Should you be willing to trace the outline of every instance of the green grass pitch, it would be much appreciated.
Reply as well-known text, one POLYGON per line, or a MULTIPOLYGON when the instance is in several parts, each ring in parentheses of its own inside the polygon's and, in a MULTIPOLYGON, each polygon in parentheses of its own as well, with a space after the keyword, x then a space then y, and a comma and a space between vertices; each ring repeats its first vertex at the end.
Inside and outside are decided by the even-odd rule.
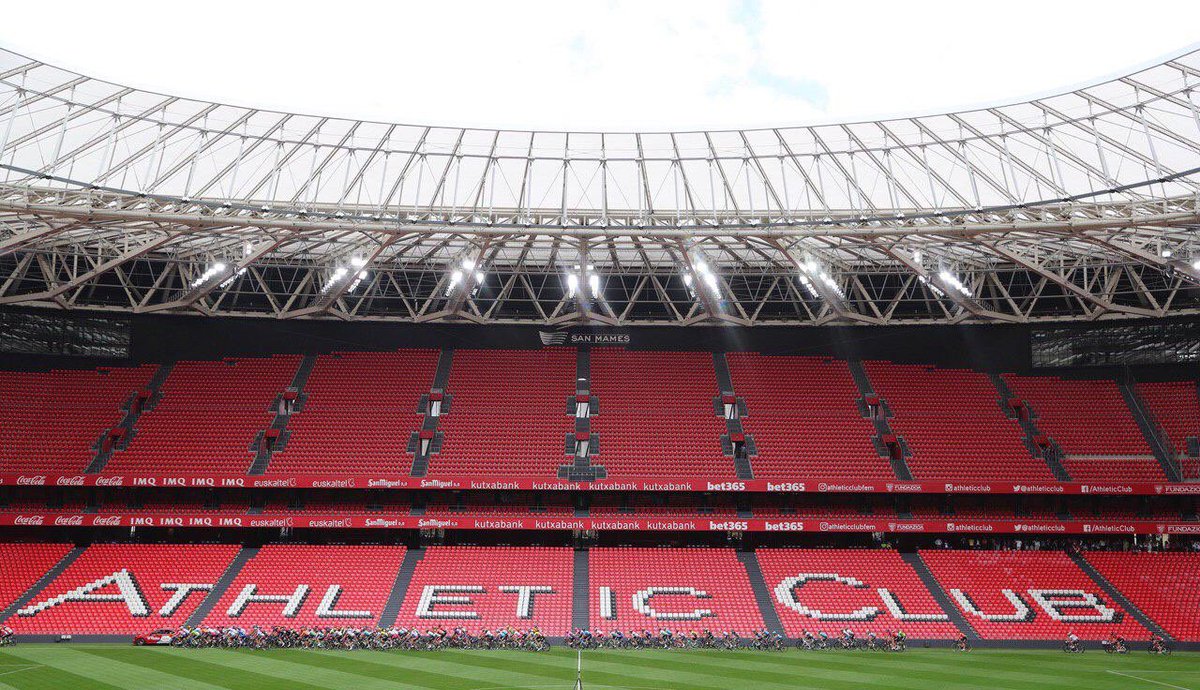
MULTIPOLYGON (((596 651, 584 653, 584 688, 638 690, 774 688, 831 689, 898 688, 917 690, 949 690, 973 688, 1091 690, 1200 690, 1200 654, 1177 653, 1169 658, 1152 657, 1142 652, 1116 658, 1095 650, 1071 656, 1055 651, 979 650, 964 655, 941 649, 914 649, 902 654, 828 651, 824 652, 596 651)), ((156 689, 312 690, 317 688, 467 690, 572 689, 575 676, 575 653, 561 648, 546 653, 455 651, 427 653, 399 652, 184 650, 97 644, 25 645, 0 650, 0 688, 39 689, 156 689)))

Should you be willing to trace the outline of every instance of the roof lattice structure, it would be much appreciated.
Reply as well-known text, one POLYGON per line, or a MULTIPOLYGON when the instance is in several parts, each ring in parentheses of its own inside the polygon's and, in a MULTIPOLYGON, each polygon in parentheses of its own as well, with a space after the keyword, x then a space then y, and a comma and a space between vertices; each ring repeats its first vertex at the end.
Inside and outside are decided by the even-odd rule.
POLYGON ((379 123, 259 110, 152 93, 103 82, 0 50, 0 302, 63 308, 305 318, 558 324, 577 323, 895 324, 1156 317, 1200 311, 1200 211, 1200 51, 1187 54, 1132 74, 1050 97, 981 109, 870 122, 727 131, 616 133, 495 130, 379 123))

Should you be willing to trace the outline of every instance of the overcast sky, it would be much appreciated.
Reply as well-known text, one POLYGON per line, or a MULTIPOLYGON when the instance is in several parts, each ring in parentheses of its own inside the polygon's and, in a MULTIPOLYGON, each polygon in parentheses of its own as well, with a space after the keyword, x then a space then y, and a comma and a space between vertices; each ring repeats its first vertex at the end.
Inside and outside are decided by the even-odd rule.
POLYGON ((1061 2, 1053 0, 993 2, 736 1, 544 2, 497 1, 339 2, 73 2, 5 4, 0 46, 101 79, 172 94, 301 112, 410 123, 557 129, 659 130, 796 124, 923 112, 1011 100, 1095 80, 1176 52, 1200 41, 1200 0, 1169 2, 1061 2))

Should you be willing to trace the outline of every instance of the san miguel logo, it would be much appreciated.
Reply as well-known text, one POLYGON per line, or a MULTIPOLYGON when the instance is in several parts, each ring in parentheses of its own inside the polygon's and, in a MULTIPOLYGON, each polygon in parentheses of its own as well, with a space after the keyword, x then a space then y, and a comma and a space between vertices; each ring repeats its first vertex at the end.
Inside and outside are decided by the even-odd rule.
POLYGON ((584 345, 631 345, 632 338, 630 332, 575 332, 566 330, 554 331, 545 331, 539 330, 539 338, 543 346, 584 345))

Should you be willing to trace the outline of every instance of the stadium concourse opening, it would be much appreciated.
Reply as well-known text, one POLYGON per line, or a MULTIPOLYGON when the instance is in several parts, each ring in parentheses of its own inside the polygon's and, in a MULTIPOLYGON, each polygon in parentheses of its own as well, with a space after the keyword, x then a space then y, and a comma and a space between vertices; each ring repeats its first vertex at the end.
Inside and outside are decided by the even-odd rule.
POLYGON ((1200 624, 1200 216, 1200 130, 1195 93, 1200 53, 1030 104, 852 125, 718 132, 607 134, 416 128, 258 111, 120 88, 0 50, 0 607, 0 685, 157 688, 197 682, 234 687, 389 687, 764 687, 1196 687, 1200 624))

